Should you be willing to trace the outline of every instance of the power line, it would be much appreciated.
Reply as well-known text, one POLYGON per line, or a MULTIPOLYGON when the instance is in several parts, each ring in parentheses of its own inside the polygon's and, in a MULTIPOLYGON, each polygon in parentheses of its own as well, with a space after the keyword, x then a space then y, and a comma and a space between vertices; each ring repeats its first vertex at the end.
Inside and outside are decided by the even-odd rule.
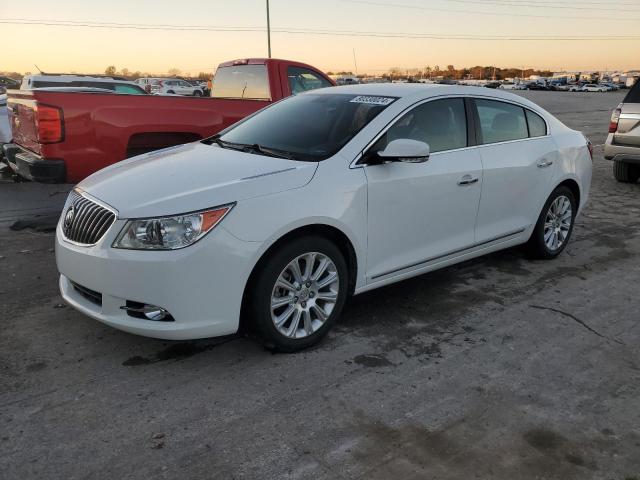
MULTIPOLYGON (((473 4, 501 6, 508 6, 522 8, 538 8, 561 9, 567 9, 576 10, 576 5, 562 5, 558 4, 542 5, 530 2, 526 3, 522 2, 513 2, 513 0, 495 0, 491 1, 471 0, 447 0, 451 2, 466 4, 473 4)), ((581 3, 579 6, 579 10, 602 11, 611 11, 611 7, 595 7, 585 6, 581 3)), ((631 9, 619 8, 616 6, 615 12, 629 12, 640 13, 640 10, 636 9, 631 9)))
MULTIPOLYGON (((278 33, 304 35, 339 36, 382 38, 454 40, 503 41, 603 41, 640 40, 640 35, 565 35, 528 35, 516 34, 512 35, 446 34, 437 34, 394 32, 377 32, 342 30, 327 30, 291 27, 273 28, 272 31, 278 33)), ((31 25, 37 25, 61 27, 87 28, 150 30, 173 31, 204 31, 227 32, 265 32, 266 28, 258 27, 226 27, 202 25, 135 24, 126 24, 107 22, 87 22, 60 20, 20 19, 0 19, 0 24, 31 25)))
POLYGON ((609 20, 618 22, 621 21, 640 21, 640 17, 624 17, 614 18, 608 17, 570 16, 566 16, 534 14, 480 11, 458 10, 449 9, 434 7, 428 7, 417 5, 388 3, 368 0, 340 0, 347 3, 362 4, 380 7, 388 7, 421 10, 432 12, 436 11, 438 12, 453 13, 457 14, 514 17, 543 18, 548 20, 551 19, 591 20, 604 21, 609 20))
MULTIPOLYGON (((536 0, 535 3, 536 5, 543 4, 566 4, 574 6, 576 9, 576 2, 572 0, 560 0, 556 1, 552 0, 536 0)), ((611 8, 611 2, 607 1, 580 1, 580 6, 585 5, 597 5, 611 8)), ((506 1, 510 3, 533 3, 533 0, 488 0, 482 3, 490 4, 494 1, 506 1)), ((620 2, 616 1, 615 4, 616 6, 620 5, 629 6, 638 6, 638 2, 620 2)))

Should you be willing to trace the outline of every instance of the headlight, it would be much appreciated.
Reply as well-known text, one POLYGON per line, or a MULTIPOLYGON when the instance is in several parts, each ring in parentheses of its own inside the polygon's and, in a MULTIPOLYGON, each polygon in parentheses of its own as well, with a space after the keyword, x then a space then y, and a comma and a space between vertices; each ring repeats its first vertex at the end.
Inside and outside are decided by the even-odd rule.
POLYGON ((205 235, 221 221, 234 205, 227 205, 216 209, 166 217, 129 220, 125 225, 113 244, 114 248, 130 249, 173 250, 186 247, 194 243, 205 235))

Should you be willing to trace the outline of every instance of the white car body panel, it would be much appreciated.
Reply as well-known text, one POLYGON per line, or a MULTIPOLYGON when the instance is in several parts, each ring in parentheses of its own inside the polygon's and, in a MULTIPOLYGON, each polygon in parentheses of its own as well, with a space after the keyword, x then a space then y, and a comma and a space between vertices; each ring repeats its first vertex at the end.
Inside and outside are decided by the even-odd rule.
POLYGON ((91 175, 79 185, 80 189, 88 191, 95 197, 117 209, 122 218, 135 218, 165 216, 204 209, 300 187, 310 181, 317 167, 316 163, 298 162, 229 150, 196 142, 153 152, 114 164, 91 175), (123 192, 127 192, 125 205, 121 200, 123 192), (157 195, 150 196, 149 191, 156 189, 157 195))
POLYGON ((570 129, 530 101, 506 92, 470 87, 387 84, 369 84, 317 90, 312 94, 341 92, 362 95, 396 96, 400 97, 362 129, 337 154, 321 162, 302 162, 234 151, 200 143, 171 148, 130 159, 95 173, 77 186, 86 196, 113 206, 119 219, 96 245, 82 248, 67 241, 58 225, 55 248, 62 294, 66 301, 89 316, 126 331, 160 338, 181 339, 223 335, 237 331, 244 289, 254 267, 269 248, 293 230, 303 227, 329 226, 346 237, 356 257, 354 294, 527 241, 544 203, 556 186, 566 180, 576 181, 580 190, 580 210, 587 200, 591 178, 591 161, 583 135, 570 129), (402 113, 427 100, 462 96, 502 100, 529 108, 543 117, 549 126, 547 136, 433 153, 426 163, 392 163, 364 166, 357 162, 374 139, 402 113), (223 221, 201 240, 184 249, 172 251, 117 250, 111 246, 127 219, 166 216, 205 209, 231 203, 236 204, 223 221), (127 299, 165 307, 175 318, 175 322, 166 323, 130 318, 120 308, 127 299), (103 294, 103 308, 91 304, 70 287, 70 280, 103 294), (479 179, 470 185, 457 185, 465 174, 479 179), (550 166, 537 167, 541 160, 551 160, 550 166))

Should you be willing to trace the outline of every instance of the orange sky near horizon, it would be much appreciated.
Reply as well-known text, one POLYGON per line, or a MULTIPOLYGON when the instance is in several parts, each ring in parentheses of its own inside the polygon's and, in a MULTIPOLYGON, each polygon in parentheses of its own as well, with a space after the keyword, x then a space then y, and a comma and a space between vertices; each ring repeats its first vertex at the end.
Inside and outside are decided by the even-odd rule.
MULTIPOLYGON (((380 74, 394 67, 403 69, 453 65, 459 68, 477 65, 558 70, 640 69, 640 36, 633 36, 634 27, 640 23, 640 1, 623 0, 619 3, 600 0, 585 0, 577 10, 570 0, 326 0, 319 4, 310 0, 271 0, 272 56, 303 61, 325 70, 356 70, 360 73, 380 74), (431 36, 436 38, 407 38, 413 35, 431 36)), ((154 0, 95 2, 75 0, 46 1, 42 0, 0 0, 1 71, 36 72, 35 64, 44 71, 91 73, 103 72, 108 65, 160 74, 176 67, 186 74, 214 70, 217 64, 228 59, 267 56, 266 32, 266 18, 265 0, 208 1, 198 0, 182 3, 154 0), (97 23, 109 23, 111 28, 97 28, 97 23), (84 26, 59 26, 60 21, 84 26)))

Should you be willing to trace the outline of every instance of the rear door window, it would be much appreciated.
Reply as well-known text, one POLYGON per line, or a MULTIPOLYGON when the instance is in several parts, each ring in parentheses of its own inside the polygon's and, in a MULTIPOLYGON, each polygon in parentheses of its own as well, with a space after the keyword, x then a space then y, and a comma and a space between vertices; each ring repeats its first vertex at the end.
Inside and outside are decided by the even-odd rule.
POLYGON ((266 65, 234 65, 219 68, 214 76, 211 96, 215 98, 242 99, 269 100, 271 98, 266 65))
POLYGON ((475 99, 478 115, 480 122, 480 143, 487 144, 524 139, 528 138, 528 132, 524 109, 519 106, 499 101, 479 99, 475 99))
POLYGON ((310 90, 332 86, 331 83, 317 73, 305 68, 291 66, 287 68, 287 73, 291 94, 294 95, 310 90))

